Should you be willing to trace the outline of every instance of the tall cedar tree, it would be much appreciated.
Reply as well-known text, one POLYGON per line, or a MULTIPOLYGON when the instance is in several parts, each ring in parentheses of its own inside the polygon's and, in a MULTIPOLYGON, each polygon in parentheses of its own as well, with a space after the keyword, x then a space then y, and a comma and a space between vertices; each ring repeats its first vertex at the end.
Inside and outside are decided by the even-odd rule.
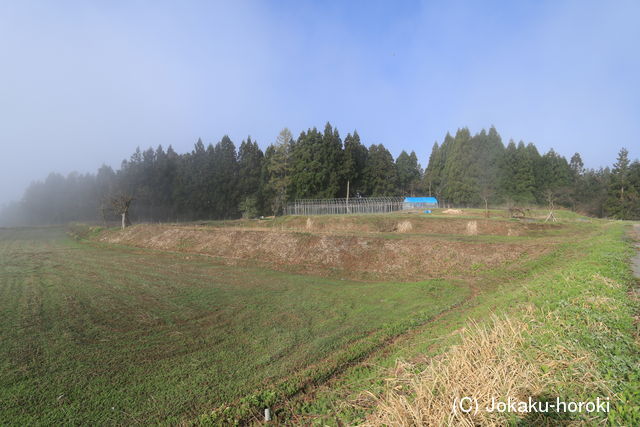
POLYGON ((537 199, 540 204, 545 203, 545 194, 551 193, 565 201, 570 197, 568 190, 571 183, 571 169, 565 158, 559 155, 552 149, 551 149, 540 158, 538 169, 539 173, 539 182, 536 183, 537 191, 537 199))
POLYGON ((257 143, 252 141, 250 135, 246 141, 242 141, 238 151, 238 195, 241 207, 239 210, 249 217, 257 215, 262 209, 262 205, 263 201, 261 195, 262 186, 261 184, 264 155, 257 143))
POLYGON ((439 168, 435 165, 439 165, 440 161, 440 154, 441 156, 440 147, 436 141, 432 147, 432 148, 427 167, 425 170, 423 177, 423 186, 427 192, 428 196, 439 195, 438 189, 440 182, 440 177, 439 168))
POLYGON ((390 152, 381 144, 375 145, 369 146, 367 164, 365 168, 366 184, 367 189, 366 194, 370 196, 393 196, 397 194, 397 176, 396 165, 390 152))
POLYGON ((428 182, 425 182, 425 187, 431 189, 430 194, 435 196, 440 199, 445 197, 447 186, 447 182, 444 173, 445 167, 448 160, 448 156, 452 146, 453 146, 453 137, 448 133, 447 133, 441 145, 439 147, 436 142, 433 147, 428 167, 424 175, 428 178, 428 182))
POLYGON ((343 182, 343 156, 342 143, 338 131, 333 129, 328 122, 322 134, 315 128, 301 133, 292 152, 292 164, 291 175, 294 198, 330 198, 339 197, 343 182))
POLYGON ((504 155, 504 146, 500 137, 493 125, 488 133, 483 130, 472 138, 474 142, 473 149, 474 166, 472 172, 475 178, 478 195, 485 208, 490 204, 494 204, 500 200, 498 192, 500 171, 499 170, 499 163, 504 155))
POLYGON ((343 173, 343 179, 348 182, 350 196, 364 195, 366 190, 366 182, 365 171, 368 155, 367 147, 362 144, 358 132, 354 131, 353 135, 348 134, 344 140, 343 173))
POLYGON ((473 144, 469 130, 465 127, 457 131, 452 143, 443 171, 443 178, 446 182, 446 186, 443 193, 443 198, 448 202, 458 205, 478 204, 479 200, 478 190, 476 186, 476 182, 473 175, 473 144))
POLYGON ((400 195, 409 196, 415 196, 417 191, 420 187, 422 173, 422 169, 419 163, 416 155, 413 150, 410 155, 403 150, 396 160, 396 166, 398 178, 398 190, 400 195))
POLYGON ((238 216, 239 193, 238 188, 238 174, 239 176, 237 155, 235 146, 229 137, 225 135, 216 145, 213 150, 213 155, 211 164, 212 180, 211 194, 213 218, 233 218, 238 216))
POLYGON ((269 146, 266 151, 263 165, 263 180, 264 190, 263 195, 264 201, 269 213, 276 215, 281 214, 285 206, 291 191, 291 186, 292 152, 295 146, 290 132, 288 128, 284 128, 280 133, 275 143, 269 146))

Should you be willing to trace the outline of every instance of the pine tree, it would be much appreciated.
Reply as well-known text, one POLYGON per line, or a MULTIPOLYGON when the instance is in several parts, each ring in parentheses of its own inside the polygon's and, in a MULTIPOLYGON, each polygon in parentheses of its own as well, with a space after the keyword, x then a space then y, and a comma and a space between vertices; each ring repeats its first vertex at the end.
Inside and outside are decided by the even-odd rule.
POLYGON ((630 201, 631 206, 630 211, 631 211, 630 218, 636 220, 640 219, 640 161, 636 160, 630 164, 629 169, 629 185, 632 190, 632 195, 630 201))
POLYGON ((630 219, 634 217, 635 204, 638 196, 637 189, 630 183, 631 173, 630 162, 628 156, 628 151, 623 147, 619 152, 617 160, 612 169, 608 194, 608 199, 606 213, 610 216, 619 219, 630 219))

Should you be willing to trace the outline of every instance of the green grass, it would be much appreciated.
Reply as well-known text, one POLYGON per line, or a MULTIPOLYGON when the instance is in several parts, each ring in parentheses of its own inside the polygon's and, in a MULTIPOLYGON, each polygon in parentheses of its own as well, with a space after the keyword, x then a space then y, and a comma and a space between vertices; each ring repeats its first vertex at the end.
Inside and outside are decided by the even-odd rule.
POLYGON ((73 240, 58 228, 0 229, 0 420, 15 424, 86 424, 177 423, 192 420, 217 408, 217 412, 202 419, 212 421, 245 415, 264 404, 294 395, 304 387, 325 380, 384 345, 394 337, 423 323, 469 296, 468 287, 440 280, 416 283, 363 283, 298 275, 259 269, 219 265, 207 257, 95 244, 73 240), (226 404, 233 404, 233 411, 224 410, 226 404))
MULTIPOLYGON (((612 392, 612 409, 607 421, 620 425, 638 425, 640 391, 637 313, 639 304, 627 293, 633 282, 627 261, 633 251, 625 236, 624 223, 592 222, 565 222, 566 228, 544 234, 554 250, 538 258, 521 260, 489 271, 479 267, 467 284, 444 279, 417 283, 366 283, 299 275, 256 268, 226 266, 216 259, 185 253, 162 252, 85 241, 98 233, 78 226, 76 241, 57 228, 0 229, 0 421, 15 424, 136 424, 193 422, 219 424, 250 420, 265 407, 272 407, 276 421, 298 424, 352 424, 361 421, 374 408, 352 404, 364 391, 382 395, 397 358, 413 361, 418 370, 458 340, 457 331, 471 319, 482 322, 495 313, 526 319, 534 326, 522 352, 528 357, 545 354, 560 358, 559 347, 587 357, 588 365, 578 363, 560 372, 545 366, 553 385, 537 398, 561 397, 565 400, 588 400, 612 392), (587 384, 586 373, 598 380, 587 384)), ((453 241, 542 241, 536 236, 450 236, 453 241)), ((363 221, 397 221, 397 216, 368 216, 363 221)), ((554 423, 565 419, 524 419, 524 424, 554 423)), ((575 419, 584 422, 602 422, 603 419, 575 419)))
POLYGON ((483 273, 475 284, 484 290, 475 298, 443 316, 436 322, 417 328, 407 339, 399 341, 382 352, 373 355, 364 363, 349 369, 339 378, 316 391, 313 399, 301 399, 289 406, 283 418, 294 417, 298 423, 323 425, 358 424, 374 408, 355 404, 365 392, 383 396, 397 359, 414 361, 417 372, 425 367, 431 357, 443 352, 451 345, 458 342, 458 331, 471 319, 482 322, 496 314, 525 319, 533 327, 521 352, 532 359, 541 354, 560 363, 561 368, 540 367, 549 377, 550 386, 536 399, 554 399, 558 397, 565 401, 593 401, 597 397, 611 397, 611 412, 593 417, 552 414, 548 416, 532 416, 523 420, 509 419, 504 422, 522 425, 554 425, 568 421, 597 424, 607 421, 613 425, 640 425, 640 348, 638 341, 639 326, 634 318, 640 311, 639 302, 628 294, 638 283, 631 276, 628 260, 634 251, 625 237, 624 224, 599 222, 588 226, 580 226, 581 233, 568 240, 552 253, 512 270, 498 269, 483 273))

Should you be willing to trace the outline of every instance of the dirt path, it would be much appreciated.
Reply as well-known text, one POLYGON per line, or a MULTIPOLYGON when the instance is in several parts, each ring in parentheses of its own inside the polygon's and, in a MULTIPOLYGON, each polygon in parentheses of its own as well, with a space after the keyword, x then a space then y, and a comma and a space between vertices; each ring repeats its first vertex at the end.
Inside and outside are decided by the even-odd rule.
POLYGON ((636 243, 635 243, 637 250, 638 250, 636 254, 632 259, 631 263, 633 272, 636 278, 640 279, 640 224, 633 224, 633 232, 636 243))

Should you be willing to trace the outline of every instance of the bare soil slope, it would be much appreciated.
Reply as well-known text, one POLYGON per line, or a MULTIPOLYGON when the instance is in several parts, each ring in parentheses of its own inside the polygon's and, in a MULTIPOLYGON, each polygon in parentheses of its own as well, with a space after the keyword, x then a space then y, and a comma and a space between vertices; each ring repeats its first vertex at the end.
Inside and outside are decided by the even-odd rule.
POLYGON ((321 232, 385 233, 396 232, 410 232, 416 234, 469 235, 470 234, 500 236, 526 236, 538 233, 543 233, 561 228, 559 224, 532 222, 511 221, 505 218, 489 219, 480 217, 470 218, 448 217, 432 217, 412 213, 410 214, 363 215, 352 215, 294 216, 279 218, 275 221, 244 220, 216 222, 210 225, 225 227, 236 227, 256 229, 272 229, 298 231, 321 232), (469 229, 475 229, 474 233, 469 233, 469 229))
MULTIPOLYGON (((137 225, 124 230, 102 232, 98 237, 99 241, 154 249, 197 253, 216 257, 229 264, 256 263, 278 270, 296 271, 325 275, 335 275, 355 279, 419 280, 429 278, 462 277, 472 272, 514 261, 523 256, 532 257, 538 256, 550 249, 549 244, 544 242, 523 240, 494 242, 474 241, 461 241, 409 233, 414 233, 425 226, 419 223, 396 220, 394 227, 399 234, 397 239, 373 234, 334 234, 327 232, 311 232, 319 227, 305 219, 300 225, 309 231, 305 232, 284 230, 239 228, 233 227, 207 227, 168 225, 137 225)), ((473 221, 476 225, 468 227, 469 221, 461 221, 459 234, 476 234, 483 229, 482 221, 473 221)), ((354 224, 345 221, 332 224, 332 230, 339 230, 341 225, 353 231, 354 224)), ((456 229, 446 222, 450 233, 455 233, 456 229)), ((509 228, 504 228, 503 233, 510 234, 509 228)), ((503 223, 496 223, 498 227, 503 227, 503 223)))

